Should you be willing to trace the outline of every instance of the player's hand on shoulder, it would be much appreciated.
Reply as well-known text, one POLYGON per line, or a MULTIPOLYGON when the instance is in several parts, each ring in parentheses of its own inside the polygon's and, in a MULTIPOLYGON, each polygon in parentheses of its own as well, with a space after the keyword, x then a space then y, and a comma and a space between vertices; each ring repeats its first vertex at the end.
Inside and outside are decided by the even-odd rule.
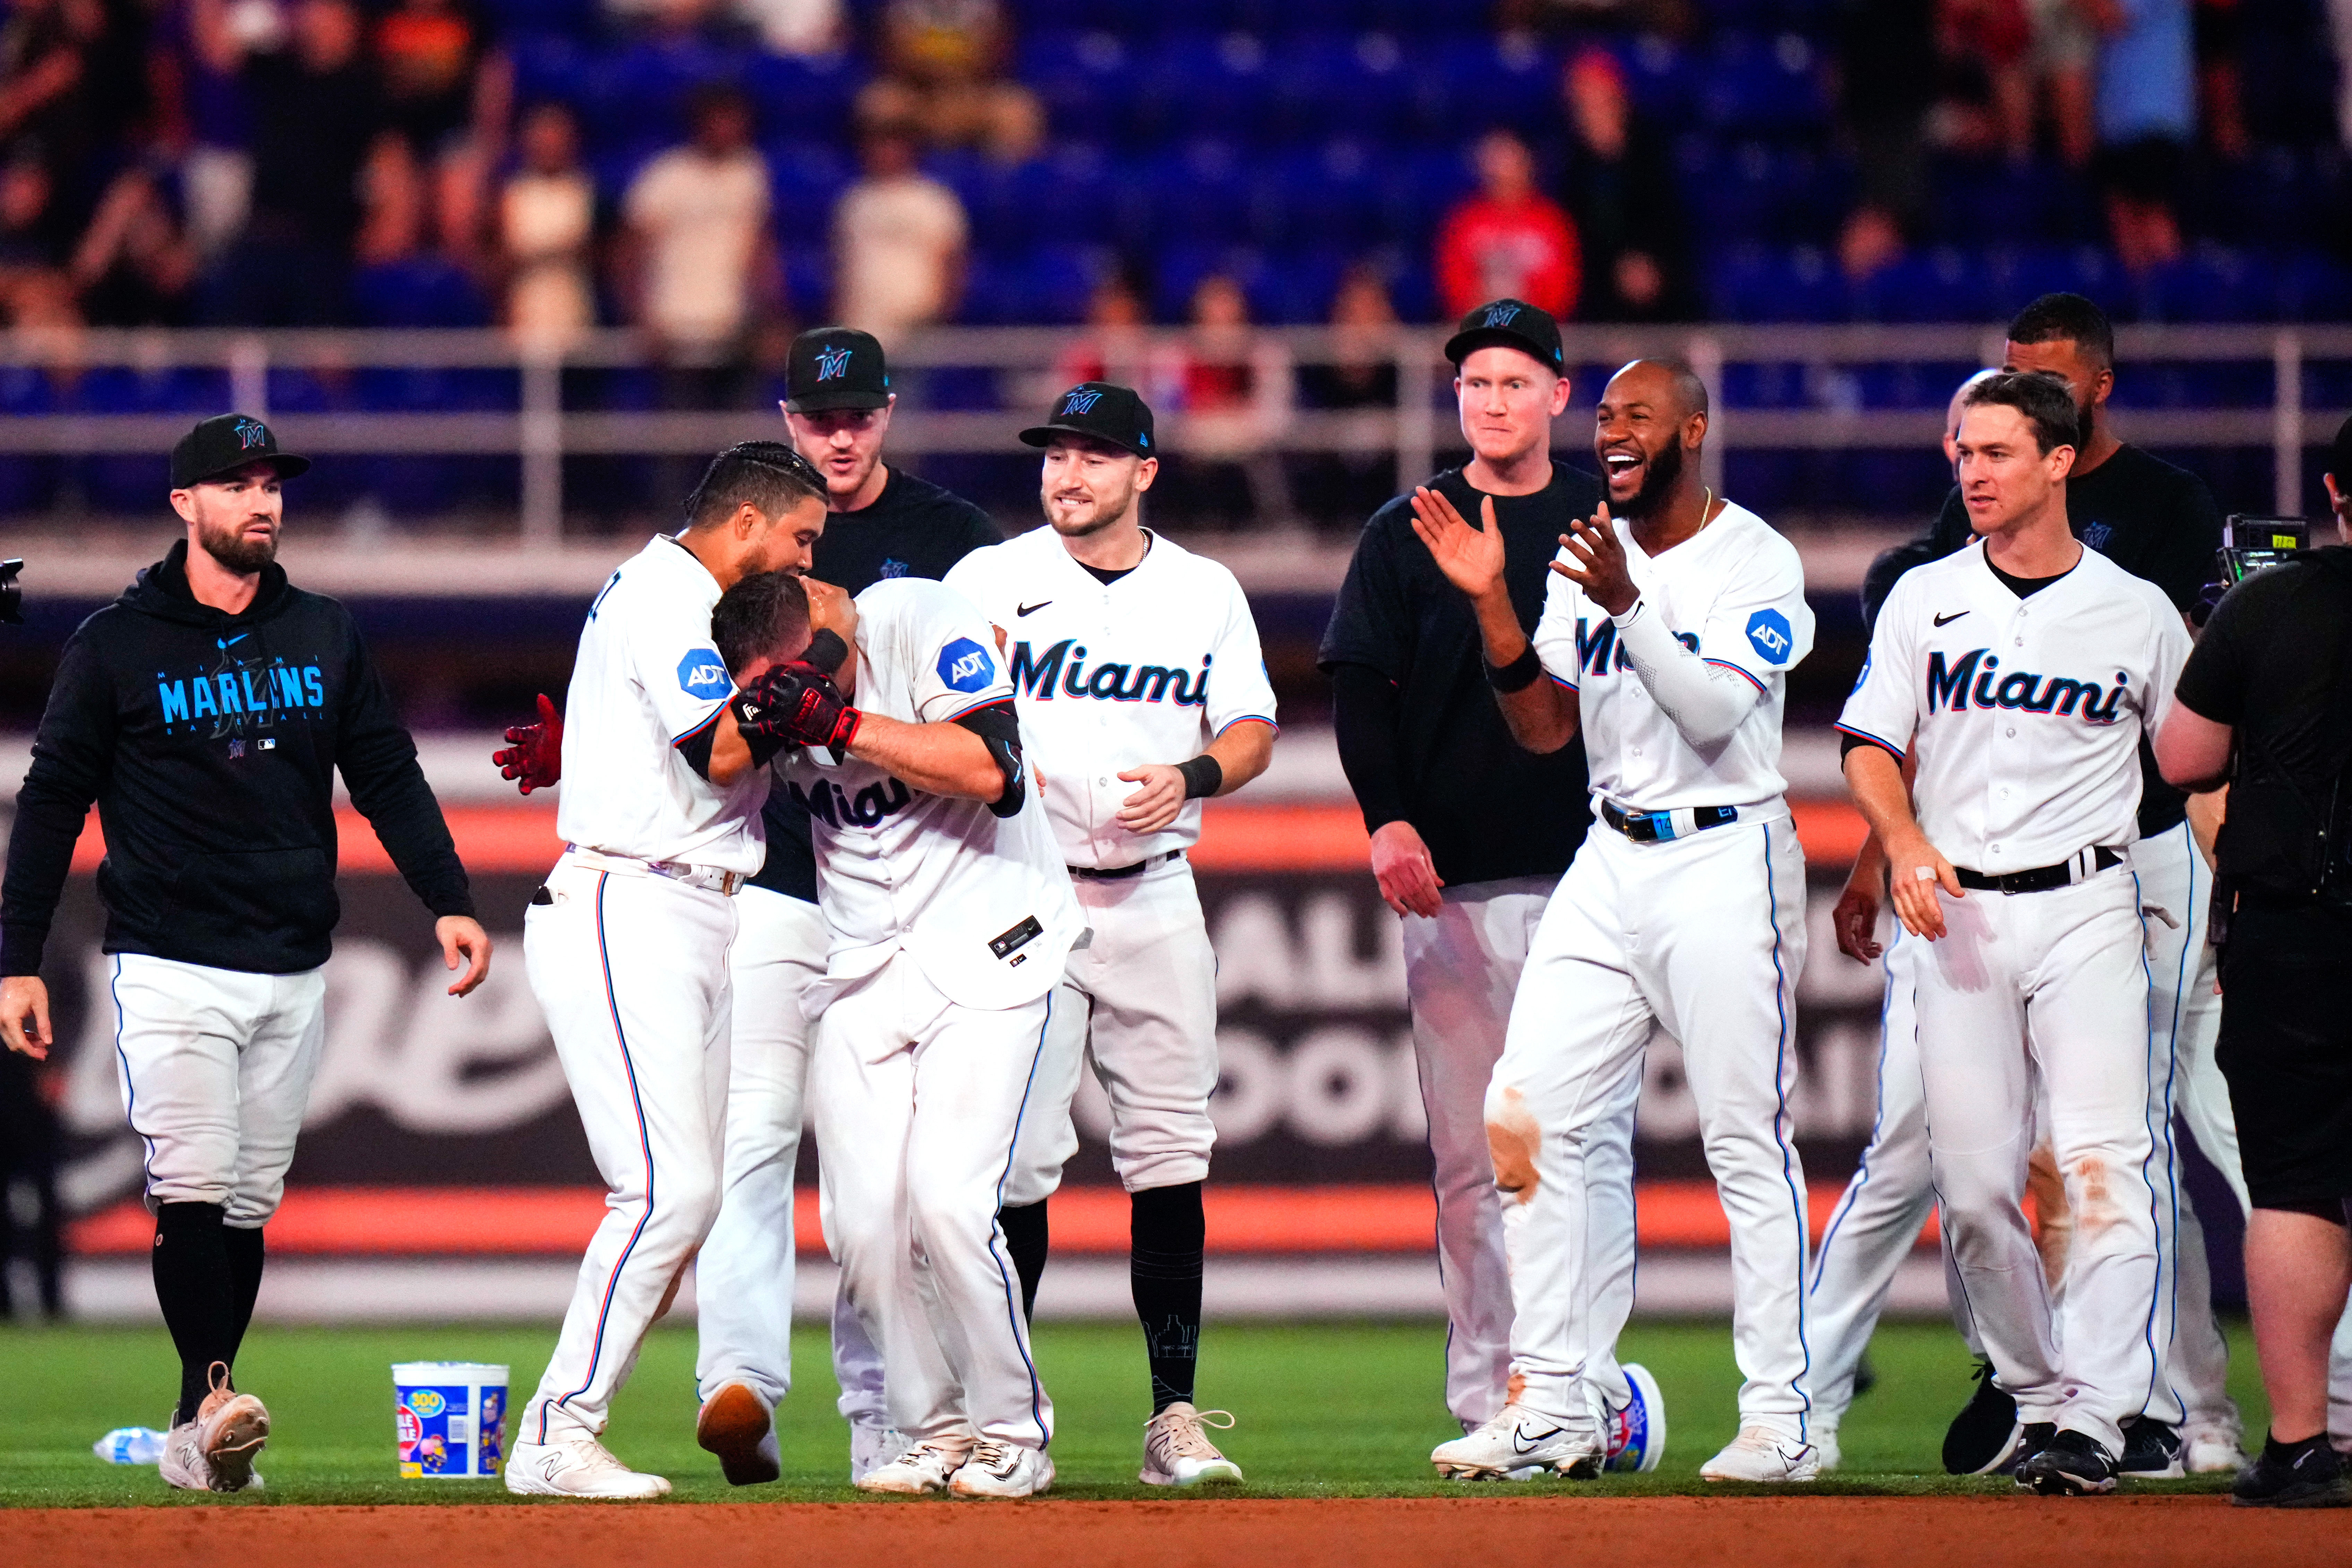
POLYGON ((1371 835, 1370 864, 1382 898, 1396 913, 1434 918, 1441 912, 1443 881, 1435 872, 1433 860, 1418 831, 1409 823, 1400 819, 1385 824, 1371 835))
POLYGON ((53 1040, 48 998, 44 982, 37 975, 15 975, 0 980, 0 1037, 5 1037, 8 1050, 44 1061, 53 1040))
POLYGON ((1592 518, 1576 524, 1570 533, 1561 535, 1560 542, 1569 560, 1553 560, 1549 569, 1577 584, 1595 605, 1612 616, 1624 613, 1639 599, 1639 592, 1632 578, 1622 542, 1618 537, 1604 500, 1592 518))
POLYGON ((500 768, 501 777, 517 782, 519 792, 526 795, 535 789, 552 787, 561 778, 563 719, 546 693, 537 696, 538 722, 509 726, 503 734, 509 746, 493 752, 490 760, 500 768))
POLYGON ((1907 842, 1888 847, 1890 893, 1896 913, 1907 931, 1932 941, 1946 935, 1946 924, 1938 896, 1939 891, 1956 899, 1965 897, 1951 863, 1921 834, 1915 834, 1907 842))
POLYGON ((1133 834, 1147 835, 1162 830, 1175 822, 1185 802, 1185 779, 1177 767, 1166 764, 1148 764, 1121 772, 1117 775, 1121 781, 1137 784, 1139 787, 1124 801, 1115 816, 1121 826, 1133 834))
POLYGON ((1492 497, 1481 500, 1483 530, 1470 526, 1448 497, 1427 486, 1416 488, 1412 498, 1412 527, 1448 581, 1474 600, 1501 589, 1506 558, 1504 541, 1496 524, 1492 497))

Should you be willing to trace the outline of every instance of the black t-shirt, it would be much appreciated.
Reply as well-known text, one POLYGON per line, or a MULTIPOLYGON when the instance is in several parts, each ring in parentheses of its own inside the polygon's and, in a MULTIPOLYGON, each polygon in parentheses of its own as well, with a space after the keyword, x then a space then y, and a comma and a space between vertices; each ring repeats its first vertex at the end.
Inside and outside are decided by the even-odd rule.
MULTIPOLYGON (((2125 444, 2095 469, 2067 480, 2069 524, 2076 538, 2135 575, 2155 584, 2185 613, 2214 575, 2216 552, 2221 544, 2221 515, 2202 479, 2136 447, 2125 444)), ((2185 819, 2185 795, 2161 780, 2146 739, 2141 747, 2143 794, 2138 817, 2140 836, 2147 837, 2168 830, 2185 819)), ((1958 551, 1975 537, 1957 485, 1949 493, 1930 534, 1936 559, 1958 551)))
MULTIPOLYGON (((1410 497, 1398 497, 1378 510, 1363 531, 1319 651, 1318 667, 1336 676, 1343 758, 1371 829, 1401 818, 1411 822, 1427 845, 1439 877, 1450 886, 1564 872, 1591 821, 1585 760, 1580 739, 1547 756, 1528 752, 1512 739, 1483 670, 1480 640, 1469 602, 1443 575, 1412 528, 1410 497), (1370 721, 1383 727, 1391 742, 1384 753, 1350 738, 1364 733, 1366 715, 1348 712, 1352 697, 1342 666, 1373 671, 1393 687, 1394 703, 1370 721)), ((1530 636, 1540 615, 1560 535, 1595 511, 1601 497, 1598 479, 1555 463, 1548 488, 1527 497, 1493 497, 1506 546, 1506 578, 1515 609, 1530 636)), ((1428 481, 1478 527, 1482 497, 1455 468, 1428 481)))
POLYGON ((2184 708, 2235 730, 2231 792, 2216 850, 2221 874, 2242 878, 2281 896, 2305 896, 2315 889, 2320 868, 2315 846, 2352 739, 2342 733, 2336 684, 2352 679, 2346 628, 2352 616, 2352 548, 2337 546, 2314 552, 2250 577, 2221 599, 2180 674, 2175 694, 2184 708))
MULTIPOLYGON (((971 551, 1002 542, 1003 535, 986 510, 942 488, 892 467, 883 490, 870 505, 856 511, 831 513, 814 551, 813 576, 856 595, 880 580, 905 576, 938 580, 971 551)), ((764 810, 767 858, 750 884, 814 903, 818 893, 807 810, 781 786, 772 788, 764 810)))

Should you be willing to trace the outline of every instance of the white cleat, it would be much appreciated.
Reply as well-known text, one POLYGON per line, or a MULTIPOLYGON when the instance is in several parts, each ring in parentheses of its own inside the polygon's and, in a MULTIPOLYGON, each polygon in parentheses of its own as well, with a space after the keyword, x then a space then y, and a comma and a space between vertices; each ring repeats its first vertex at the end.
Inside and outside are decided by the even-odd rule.
POLYGON ((1730 1480, 1760 1483, 1804 1482, 1818 1479, 1821 1469, 1819 1452, 1816 1446, 1787 1440, 1769 1429, 1750 1426, 1700 1469, 1700 1478, 1713 1481, 1730 1480))
POLYGON ((2235 1423, 2208 1421, 2186 1426, 2180 1433, 2181 1445, 2180 1460, 2186 1474, 2236 1473, 2247 1461, 2241 1448, 2242 1431, 2235 1423))
POLYGON ((1191 1403, 1179 1401, 1155 1415, 1147 1424, 1144 1441, 1144 1463, 1139 1478, 1145 1485, 1188 1487, 1207 1483, 1241 1483, 1244 1478, 1239 1467, 1222 1454, 1209 1438, 1204 1428, 1213 1426, 1223 1431, 1233 1427, 1235 1419, 1225 1411, 1199 1412, 1191 1403))
POLYGON ((252 1466, 268 1436, 271 1424, 266 1407, 255 1396, 236 1393, 229 1385, 227 1366, 216 1361, 208 1371, 210 1388, 193 1420, 175 1426, 168 1433, 158 1471, 175 1489, 234 1492, 262 1488, 262 1480, 252 1466))
POLYGON ((974 1444, 966 1461, 953 1473, 948 1487, 954 1497, 969 1499, 1022 1499, 1043 1493, 1050 1488, 1055 1476, 1052 1459, 1042 1450, 985 1438, 974 1444))
POLYGON ((874 1471, 907 1452, 911 1445, 901 1432, 883 1419, 866 1417, 851 1419, 850 1469, 852 1484, 861 1482, 874 1471))
POLYGON ((1547 1470, 1576 1480, 1598 1478, 1606 1456, 1597 1435, 1573 1432, 1551 1418, 1513 1403, 1484 1426, 1433 1449, 1430 1458, 1442 1477, 1459 1479, 1523 1479, 1547 1470))
POLYGON ((904 1495, 922 1495, 944 1490, 975 1449, 967 1439, 929 1441, 913 1444, 894 1458, 875 1467, 855 1483, 858 1489, 870 1492, 904 1495))
POLYGON ((731 1486, 763 1484, 780 1479, 780 1450, 770 1407, 748 1384, 731 1382, 722 1385, 699 1409, 697 1428, 697 1445, 719 1458, 725 1478, 731 1486))
POLYGON ((663 1497, 671 1491, 671 1483, 663 1476, 632 1471, 592 1436, 581 1435, 544 1444, 516 1443, 506 1459, 503 1476, 508 1491, 518 1494, 593 1499, 643 1500, 663 1497))
POLYGON ((1842 1451, 1836 1428, 1823 1429, 1816 1427, 1812 1434, 1812 1444, 1817 1455, 1819 1474, 1828 1474, 1837 1471, 1842 1467, 1842 1451))

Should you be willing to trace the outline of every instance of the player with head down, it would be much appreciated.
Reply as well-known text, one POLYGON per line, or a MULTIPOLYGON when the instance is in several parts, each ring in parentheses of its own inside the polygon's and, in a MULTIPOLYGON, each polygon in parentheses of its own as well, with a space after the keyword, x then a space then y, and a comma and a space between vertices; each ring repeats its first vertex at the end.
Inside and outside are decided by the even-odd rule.
POLYGON ((824 1226, 854 1311, 883 1355, 890 1418, 908 1447, 856 1482, 866 1491, 1024 1498, 1051 1486, 1053 1412, 1032 1358, 1018 1281, 996 1214, 1065 962, 1085 929, 1055 837, 1025 773, 1012 694, 986 617, 949 588, 914 577, 882 581, 852 600, 776 573, 738 584, 713 611, 712 635, 747 689, 731 707, 759 758, 789 751, 787 784, 809 811, 829 945, 825 975, 803 992, 803 1014, 825 1020, 810 1064, 809 1116, 819 1142, 824 1226))

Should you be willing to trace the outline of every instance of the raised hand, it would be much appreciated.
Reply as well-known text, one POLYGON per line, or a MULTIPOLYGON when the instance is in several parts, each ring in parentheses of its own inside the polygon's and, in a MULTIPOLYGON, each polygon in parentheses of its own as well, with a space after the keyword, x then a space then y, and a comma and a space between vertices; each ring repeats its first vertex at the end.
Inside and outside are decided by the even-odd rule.
POLYGON ((1505 547, 1491 497, 1481 498, 1482 530, 1471 527, 1448 498, 1429 487, 1419 487, 1412 498, 1414 530, 1448 581, 1475 601, 1504 591, 1505 547))
POLYGON ((502 778, 517 781, 519 792, 526 795, 535 789, 552 787, 561 778, 563 719, 545 693, 537 696, 538 722, 509 727, 504 732, 509 747, 493 752, 491 761, 499 767, 502 778))
POLYGON ((1593 517, 1577 525, 1559 539, 1570 560, 1551 562, 1549 569, 1577 584, 1595 605, 1613 616, 1631 608, 1641 595, 1632 579, 1622 542, 1618 538, 1604 500, 1593 517))

